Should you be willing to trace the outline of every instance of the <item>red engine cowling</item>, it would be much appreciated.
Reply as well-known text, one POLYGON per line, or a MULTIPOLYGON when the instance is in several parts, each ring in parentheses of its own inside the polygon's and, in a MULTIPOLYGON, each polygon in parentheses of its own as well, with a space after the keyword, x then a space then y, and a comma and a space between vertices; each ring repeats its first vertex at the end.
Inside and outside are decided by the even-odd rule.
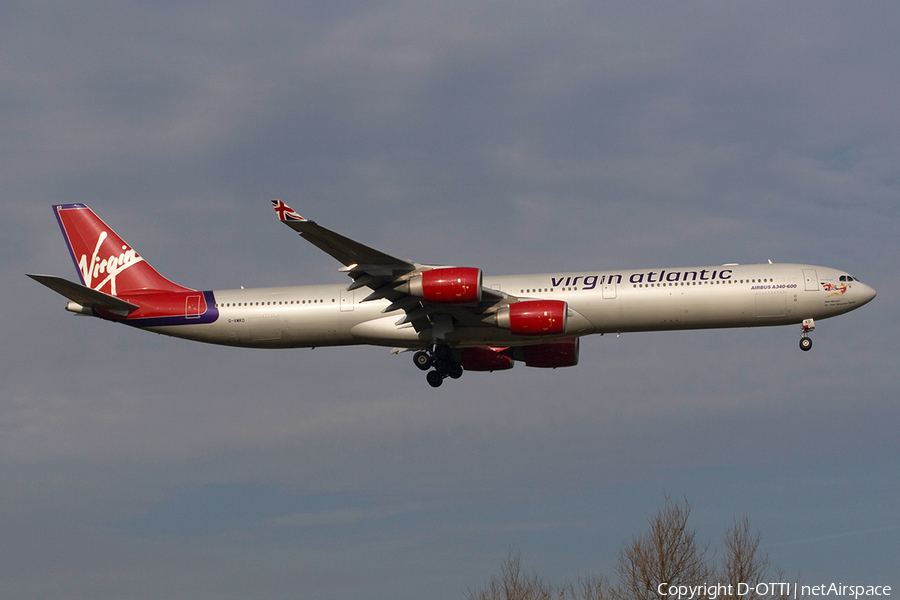
POLYGON ((566 327, 567 303, 559 300, 530 300, 513 303, 497 312, 495 319, 496 325, 518 335, 556 335, 564 333, 566 327))
POLYGON ((513 361, 511 357, 503 353, 507 348, 481 347, 470 347, 462 349, 460 360, 461 364, 466 371, 492 371, 505 370, 513 368, 513 361))
POLYGON ((450 267, 433 269, 411 278, 401 291, 405 291, 411 295, 422 298, 428 302, 448 304, 466 304, 480 302, 482 290, 482 273, 480 269, 467 267, 450 267))
POLYGON ((576 366, 579 358, 579 349, 580 341, 578 337, 542 344, 521 347, 522 359, 528 367, 549 368, 576 366))

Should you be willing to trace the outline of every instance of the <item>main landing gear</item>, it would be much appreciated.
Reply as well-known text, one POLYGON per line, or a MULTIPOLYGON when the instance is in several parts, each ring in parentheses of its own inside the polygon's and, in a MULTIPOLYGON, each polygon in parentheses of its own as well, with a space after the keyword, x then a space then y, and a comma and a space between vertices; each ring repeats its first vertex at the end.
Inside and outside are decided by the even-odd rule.
POLYGON ((452 350, 446 343, 436 343, 432 348, 416 352, 413 357, 414 362, 419 369, 426 371, 434 367, 434 370, 429 371, 426 377, 429 384, 433 387, 439 387, 443 382, 446 377, 457 379, 462 376, 463 368, 459 363, 452 360, 452 350))
POLYGON ((813 343, 811 338, 808 337, 809 333, 815 329, 814 319, 809 318, 803 321, 801 329, 801 338, 799 344, 801 350, 808 351, 812 348, 813 343))

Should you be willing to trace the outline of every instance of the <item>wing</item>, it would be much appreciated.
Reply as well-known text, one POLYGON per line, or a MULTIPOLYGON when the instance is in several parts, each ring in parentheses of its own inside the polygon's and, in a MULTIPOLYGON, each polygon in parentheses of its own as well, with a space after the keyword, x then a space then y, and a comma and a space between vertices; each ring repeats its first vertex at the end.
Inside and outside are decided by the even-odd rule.
POLYGON ((116 297, 70 281, 62 278, 48 275, 26 274, 31 278, 74 302, 86 307, 99 308, 104 308, 109 310, 129 314, 140 307, 116 297))
POLYGON ((339 261, 349 270, 361 270, 384 277, 389 277, 414 270, 416 267, 413 263, 393 257, 334 232, 302 217, 280 200, 273 200, 272 204, 281 221, 296 231, 307 240, 339 261))
POLYGON ((478 302, 463 306, 430 302, 410 292, 410 281, 428 271, 447 267, 420 264, 394 257, 339 234, 303 217, 280 200, 271 200, 280 221, 296 231, 304 238, 339 261, 343 266, 340 270, 347 273, 354 280, 346 289, 351 290, 367 287, 373 291, 361 301, 364 302, 385 298, 391 302, 382 312, 403 310, 407 313, 397 324, 411 323, 417 331, 432 326, 432 322, 441 315, 449 315, 455 320, 470 325, 486 325, 480 320, 498 304, 506 304, 507 294, 481 286, 478 302))

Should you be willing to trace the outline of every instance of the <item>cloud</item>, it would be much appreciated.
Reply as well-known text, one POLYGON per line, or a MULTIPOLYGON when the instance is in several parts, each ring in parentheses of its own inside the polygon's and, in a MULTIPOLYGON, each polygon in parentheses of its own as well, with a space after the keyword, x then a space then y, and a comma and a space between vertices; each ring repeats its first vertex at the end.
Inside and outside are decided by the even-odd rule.
POLYGON ((355 524, 362 521, 369 521, 382 519, 410 512, 412 507, 406 506, 386 506, 375 509, 345 508, 312 512, 293 512, 270 520, 269 525, 276 527, 304 528, 315 527, 338 527, 355 524))

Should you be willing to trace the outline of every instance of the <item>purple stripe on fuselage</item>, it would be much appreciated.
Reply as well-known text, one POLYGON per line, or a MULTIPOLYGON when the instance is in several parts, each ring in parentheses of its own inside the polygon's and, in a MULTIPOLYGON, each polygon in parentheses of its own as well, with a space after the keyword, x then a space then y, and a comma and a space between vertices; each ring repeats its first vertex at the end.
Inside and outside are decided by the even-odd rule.
POLYGON ((126 319, 116 320, 118 322, 139 328, 167 326, 179 326, 186 325, 207 324, 215 322, 218 318, 219 314, 214 295, 212 291, 202 291, 206 304, 206 311, 198 316, 188 316, 184 315, 138 319, 126 319))

